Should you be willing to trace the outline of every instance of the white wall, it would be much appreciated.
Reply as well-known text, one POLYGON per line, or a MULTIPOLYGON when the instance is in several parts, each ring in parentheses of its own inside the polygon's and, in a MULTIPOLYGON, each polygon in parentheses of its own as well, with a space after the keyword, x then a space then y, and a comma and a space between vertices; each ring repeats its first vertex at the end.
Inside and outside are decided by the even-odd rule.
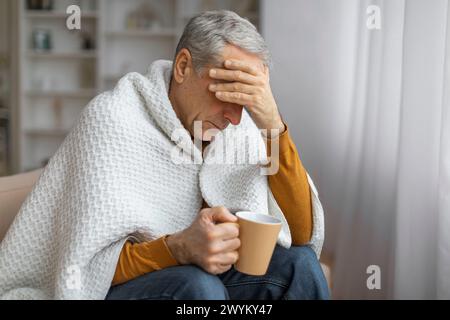
POLYGON ((338 223, 334 210, 334 204, 339 202, 338 195, 335 191, 327 188, 334 181, 339 180, 342 173, 335 169, 333 164, 343 162, 345 151, 343 147, 347 132, 341 128, 347 128, 350 117, 352 94, 351 89, 355 72, 354 57, 355 53, 354 40, 357 34, 356 25, 356 5, 345 5, 354 4, 357 0, 284 0, 276 1, 264 0, 262 4, 262 32, 273 55, 274 65, 271 75, 271 84, 280 109, 298 149, 303 163, 317 185, 326 216, 326 237, 324 251, 325 255, 333 249, 335 235, 333 226, 338 223), (322 27, 317 28, 318 21, 322 27))

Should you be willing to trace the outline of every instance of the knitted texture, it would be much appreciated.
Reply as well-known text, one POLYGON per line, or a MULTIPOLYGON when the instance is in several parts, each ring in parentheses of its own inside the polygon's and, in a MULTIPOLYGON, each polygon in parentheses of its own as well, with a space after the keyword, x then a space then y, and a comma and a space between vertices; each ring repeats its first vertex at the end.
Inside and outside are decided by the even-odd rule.
MULTIPOLYGON (((110 287, 122 246, 126 240, 142 241, 150 240, 185 229, 192 223, 202 206, 202 197, 211 207, 223 205, 233 211, 248 210, 276 216, 284 223, 277 242, 286 247, 290 247, 291 239, 288 225, 268 186, 267 176, 260 174, 261 163, 222 164, 206 161, 224 153, 223 145, 230 149, 233 142, 238 152, 250 157, 256 154, 266 154, 261 136, 253 134, 250 144, 259 146, 254 150, 245 150, 238 128, 254 133, 257 129, 247 112, 243 113, 241 125, 230 126, 210 144, 204 155, 194 144, 174 112, 168 97, 168 90, 172 63, 160 59, 152 64, 147 74, 130 73, 123 77, 113 90, 100 94, 87 105, 73 128, 43 171, 32 191, 26 199, 0 246, 0 299, 104 299, 110 287), (174 161, 174 153, 195 161, 174 161)), ((314 227, 311 245, 319 256, 323 240, 323 211, 315 189, 312 185, 314 227)))

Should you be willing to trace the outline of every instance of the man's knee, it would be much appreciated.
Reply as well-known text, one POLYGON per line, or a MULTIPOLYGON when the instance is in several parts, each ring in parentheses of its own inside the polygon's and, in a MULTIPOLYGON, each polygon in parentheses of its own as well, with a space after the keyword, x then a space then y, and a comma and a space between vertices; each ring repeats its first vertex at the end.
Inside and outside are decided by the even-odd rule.
POLYGON ((217 276, 210 274, 198 267, 193 265, 186 265, 181 267, 183 270, 183 275, 182 279, 177 279, 180 281, 178 289, 174 294, 174 298, 179 299, 204 300, 224 300, 229 298, 227 290, 221 281, 217 276))
POLYGON ((308 296, 313 299, 329 299, 329 292, 328 285, 319 261, 314 251, 308 246, 292 246, 289 250, 289 264, 292 266, 294 274, 294 278, 302 291, 308 296))

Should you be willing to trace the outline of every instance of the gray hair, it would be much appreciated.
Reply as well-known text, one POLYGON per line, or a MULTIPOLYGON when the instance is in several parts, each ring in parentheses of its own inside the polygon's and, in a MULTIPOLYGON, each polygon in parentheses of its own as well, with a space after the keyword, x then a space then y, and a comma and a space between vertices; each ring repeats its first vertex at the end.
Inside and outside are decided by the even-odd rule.
POLYGON ((264 40, 252 23, 232 11, 224 10, 217 11, 207 11, 196 16, 191 19, 186 26, 177 46, 175 54, 175 59, 179 52, 184 48, 188 49, 191 54, 195 71, 200 74, 203 68, 210 64, 218 65, 222 51, 227 44, 234 45, 250 53, 257 54, 266 66, 271 67, 271 60, 269 51, 264 40))

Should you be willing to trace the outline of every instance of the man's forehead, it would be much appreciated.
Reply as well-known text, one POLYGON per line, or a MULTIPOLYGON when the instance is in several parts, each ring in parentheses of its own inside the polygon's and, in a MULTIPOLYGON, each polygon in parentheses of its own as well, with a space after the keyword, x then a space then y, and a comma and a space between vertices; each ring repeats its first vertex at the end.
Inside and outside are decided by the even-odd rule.
POLYGON ((257 55, 253 53, 248 52, 236 46, 230 44, 225 46, 221 55, 218 60, 218 67, 224 67, 224 62, 227 60, 236 60, 248 63, 249 64, 260 69, 263 72, 265 67, 261 58, 257 55))

